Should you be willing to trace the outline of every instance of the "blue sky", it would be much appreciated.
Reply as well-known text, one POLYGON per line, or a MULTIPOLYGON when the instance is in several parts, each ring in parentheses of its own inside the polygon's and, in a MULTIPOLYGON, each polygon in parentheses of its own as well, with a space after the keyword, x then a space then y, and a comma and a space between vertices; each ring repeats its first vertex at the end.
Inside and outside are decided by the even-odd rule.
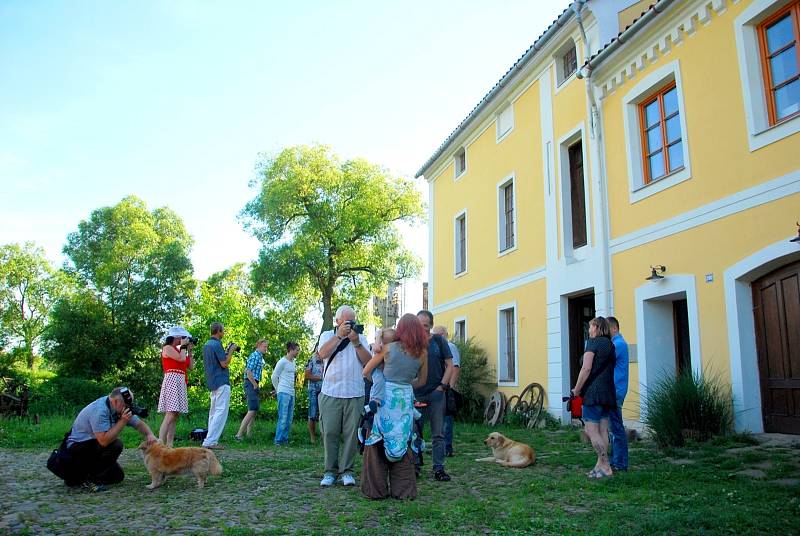
MULTIPOLYGON (((42 1, 6 0, 0 3, 0 185, 2 189, 0 244, 31 240, 45 248, 50 259, 60 264, 66 236, 97 207, 112 205, 131 193, 144 199, 150 208, 167 205, 180 215, 195 241, 192 257, 197 277, 203 278, 236 262, 255 259, 259 244, 243 230, 236 216, 255 191, 248 187, 259 152, 273 153, 288 145, 319 142, 327 144, 344 157, 360 156, 410 178, 470 110, 567 5, 569 1, 495 0, 372 2, 365 1, 227 2, 187 1, 42 1)), ((417 229, 411 248, 426 257, 427 230, 417 229)))

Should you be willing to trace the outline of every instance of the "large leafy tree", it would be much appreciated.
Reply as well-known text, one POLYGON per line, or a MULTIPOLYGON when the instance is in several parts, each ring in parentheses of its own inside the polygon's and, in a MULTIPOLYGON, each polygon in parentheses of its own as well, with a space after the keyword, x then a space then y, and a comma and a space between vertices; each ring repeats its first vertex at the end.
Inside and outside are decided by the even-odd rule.
POLYGON ((75 277, 83 290, 58 304, 54 311, 52 325, 47 337, 51 345, 49 355, 68 372, 80 376, 92 376, 110 371, 133 370, 149 355, 166 327, 182 318, 193 288, 192 265, 189 256, 192 241, 179 217, 167 207, 149 210, 143 200, 128 196, 115 205, 94 210, 87 220, 80 222, 77 231, 69 234, 64 250, 68 258, 65 269, 75 277))
POLYGON ((421 197, 410 180, 391 176, 383 169, 362 159, 342 160, 325 145, 288 147, 273 157, 264 157, 258 164, 258 177, 252 184, 258 188, 258 194, 242 211, 243 223, 263 245, 252 274, 257 288, 271 296, 310 304, 316 301, 322 304, 323 330, 332 326, 334 308, 342 302, 364 305, 371 296, 384 290, 389 281, 412 276, 419 270, 419 262, 402 243, 396 223, 417 223, 424 214, 421 197))
POLYGON ((47 324, 50 312, 55 302, 65 293, 68 284, 65 275, 54 268, 46 258, 44 250, 28 242, 24 244, 12 244, 0 246, 0 316, 7 345, 12 346, 11 355, 17 358, 22 358, 28 368, 32 369, 40 340, 47 324))
MULTIPOLYGON (((188 309, 187 329, 199 339, 199 345, 205 343, 211 334, 209 328, 212 322, 222 322, 226 328, 223 343, 236 342, 241 348, 241 352, 232 360, 230 368, 233 385, 242 384, 245 359, 254 350, 257 340, 268 339, 269 348, 266 360, 272 367, 285 352, 285 343, 290 340, 296 341, 307 347, 310 329, 303 320, 303 310, 297 307, 282 307, 253 290, 249 271, 244 264, 236 264, 227 269, 212 275, 200 285, 188 309)), ((196 358, 198 364, 189 374, 191 395, 207 399, 204 381, 203 367, 198 363, 202 361, 202 353, 198 347, 196 358)), ((233 404, 238 410, 241 405, 240 397, 233 397, 233 404)), ((264 370, 264 378, 268 378, 269 370, 264 370)))

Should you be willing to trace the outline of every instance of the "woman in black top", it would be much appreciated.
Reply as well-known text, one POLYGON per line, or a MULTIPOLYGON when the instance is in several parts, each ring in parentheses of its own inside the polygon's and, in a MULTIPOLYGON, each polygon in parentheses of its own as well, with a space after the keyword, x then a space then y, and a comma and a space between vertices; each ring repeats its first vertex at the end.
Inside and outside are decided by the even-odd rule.
POLYGON ((572 391, 575 396, 580 396, 583 392, 583 416, 586 432, 597 454, 596 466, 587 474, 591 478, 603 478, 612 476, 608 455, 608 444, 609 410, 616 406, 616 399, 613 372, 616 359, 614 347, 610 339, 610 331, 608 321, 602 317, 596 317, 589 322, 589 337, 583 358, 583 363, 575 387, 572 391))

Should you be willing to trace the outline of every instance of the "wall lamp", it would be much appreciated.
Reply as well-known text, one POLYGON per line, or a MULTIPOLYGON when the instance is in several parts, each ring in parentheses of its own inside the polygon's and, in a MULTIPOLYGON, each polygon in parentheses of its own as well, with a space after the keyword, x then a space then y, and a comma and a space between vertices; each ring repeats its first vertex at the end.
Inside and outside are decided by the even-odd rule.
POLYGON ((651 267, 651 275, 646 278, 647 281, 659 281, 664 279, 663 273, 668 269, 663 265, 656 265, 651 267))
POLYGON ((790 240, 790 242, 799 243, 800 243, 800 222, 796 222, 796 224, 798 228, 798 235, 790 240))

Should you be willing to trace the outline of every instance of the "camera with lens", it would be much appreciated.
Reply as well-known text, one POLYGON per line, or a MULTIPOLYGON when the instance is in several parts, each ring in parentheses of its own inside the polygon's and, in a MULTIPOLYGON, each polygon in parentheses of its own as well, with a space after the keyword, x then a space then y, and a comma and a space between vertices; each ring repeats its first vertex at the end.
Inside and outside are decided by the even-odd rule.
POLYGON ((130 390, 126 387, 122 387, 120 390, 120 394, 126 407, 130 410, 132 414, 140 417, 145 418, 149 415, 149 410, 146 408, 138 406, 134 404, 133 396, 130 390))
POLYGON ((239 352, 241 348, 236 344, 232 342, 227 346, 226 353, 232 352, 235 353, 239 352))
POLYGON ((182 344, 180 348, 183 349, 187 349, 189 344, 190 343, 195 346, 198 344, 198 339, 195 337, 187 337, 188 341, 187 343, 182 344))
POLYGON ((364 325, 362 324, 357 324, 355 320, 348 320, 344 322, 344 323, 349 326, 354 331, 358 334, 363 334, 364 330, 364 325))

